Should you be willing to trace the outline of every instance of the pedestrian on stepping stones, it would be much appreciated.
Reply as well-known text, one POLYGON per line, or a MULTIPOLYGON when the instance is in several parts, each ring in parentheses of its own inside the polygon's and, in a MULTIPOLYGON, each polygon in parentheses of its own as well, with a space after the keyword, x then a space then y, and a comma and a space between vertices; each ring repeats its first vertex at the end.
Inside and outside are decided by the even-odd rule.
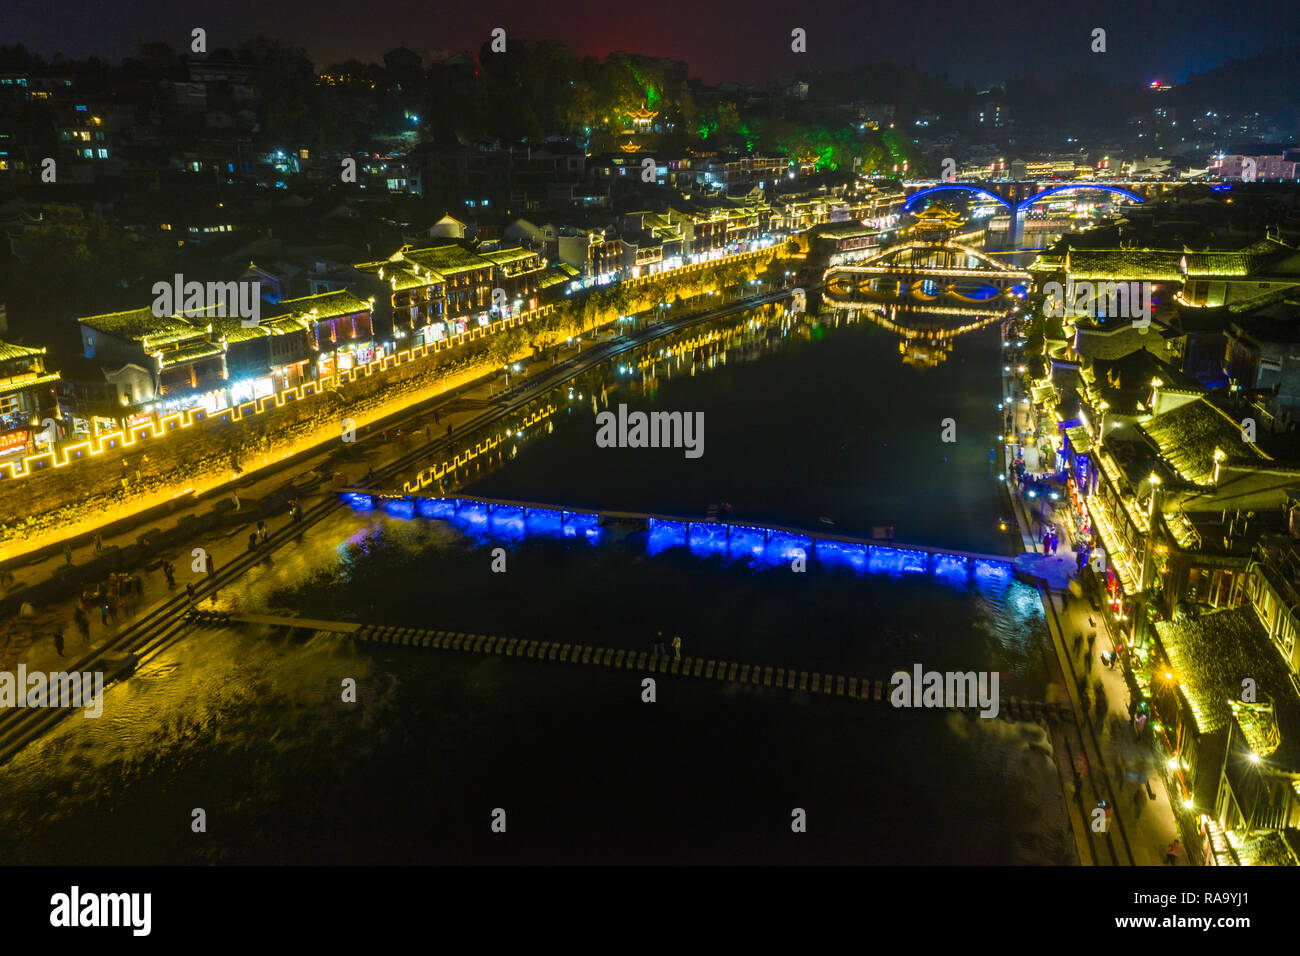
POLYGON ((674 651, 675 659, 680 660, 681 658, 681 644, 682 644, 680 636, 675 635, 672 640, 672 646, 674 651))
POLYGON ((64 639, 62 629, 57 629, 54 633, 53 638, 55 648, 60 657, 64 657, 64 639))
POLYGON ((654 655, 666 655, 666 650, 664 640, 663 631, 658 629, 654 645, 654 655))

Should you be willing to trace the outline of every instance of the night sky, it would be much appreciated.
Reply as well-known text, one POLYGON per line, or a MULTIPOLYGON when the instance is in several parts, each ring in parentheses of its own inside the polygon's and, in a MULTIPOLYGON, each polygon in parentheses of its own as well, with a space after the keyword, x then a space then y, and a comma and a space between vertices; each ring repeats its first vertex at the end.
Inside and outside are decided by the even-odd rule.
POLYGON ((1216 0, 1107 0, 1071 4, 1010 0, 962 4, 868 0, 816 0, 806 5, 785 0, 672 3, 631 0, 571 0, 565 4, 526 0, 478 0, 472 3, 390 0, 379 4, 330 0, 146 0, 86 4, 86 0, 5 0, 0 43, 22 42, 47 57, 57 51, 75 59, 94 54, 114 60, 135 53, 141 40, 163 39, 181 48, 195 25, 208 28, 209 50, 236 45, 247 34, 262 32, 299 42, 319 66, 350 57, 372 60, 401 43, 424 55, 477 49, 495 26, 529 42, 542 39, 560 40, 581 54, 603 55, 614 50, 669 56, 690 62, 694 74, 711 83, 729 79, 751 82, 785 76, 805 67, 844 67, 883 59, 902 63, 914 58, 922 68, 982 84, 1019 72, 1045 77, 1101 67, 1117 78, 1182 80, 1189 71, 1199 72, 1300 38, 1300 4, 1271 0, 1239 6, 1216 0), (790 30, 797 25, 809 31, 808 56, 790 53, 790 30), (1096 26, 1108 30, 1108 51, 1103 57, 1089 52, 1090 32, 1096 26))

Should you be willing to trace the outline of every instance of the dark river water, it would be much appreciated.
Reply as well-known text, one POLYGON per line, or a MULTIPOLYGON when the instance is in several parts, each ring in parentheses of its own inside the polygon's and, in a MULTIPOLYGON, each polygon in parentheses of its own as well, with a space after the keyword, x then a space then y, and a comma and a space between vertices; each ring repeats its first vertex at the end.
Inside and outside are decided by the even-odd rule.
MULTIPOLYGON (((1072 863, 1075 859, 1050 743, 1040 726, 797 692, 660 676, 655 703, 643 703, 641 672, 365 644, 325 634, 289 637, 250 629, 195 629, 108 692, 102 719, 70 718, 0 770, 0 861, 20 863, 815 863, 1072 863), (207 833, 191 832, 193 809, 206 811, 207 833), (344 679, 356 680, 358 702, 341 701, 344 679), (794 811, 807 813, 807 833, 791 832, 794 811), (490 829, 499 809, 507 832, 490 829)), ((996 325, 959 337, 936 368, 904 363, 897 335, 872 323, 824 318, 811 326, 736 322, 722 348, 622 359, 551 396, 556 411, 503 453, 500 468, 469 475, 464 494, 697 517, 725 501, 736 519, 857 535, 891 524, 897 541, 1009 554, 989 454, 997 435, 1000 347, 996 325), (597 447, 595 412, 618 405, 704 414, 704 451, 597 447), (957 441, 940 442, 942 420, 951 418, 957 441)), ((344 508, 222 596, 250 610, 649 650, 655 630, 681 635, 685 655, 887 680, 894 668, 998 670, 1004 696, 1043 697, 1042 612, 1036 592, 993 563, 979 573, 918 574, 809 561, 805 571, 739 550, 672 547, 644 532, 607 526, 595 535, 538 534, 344 508)))

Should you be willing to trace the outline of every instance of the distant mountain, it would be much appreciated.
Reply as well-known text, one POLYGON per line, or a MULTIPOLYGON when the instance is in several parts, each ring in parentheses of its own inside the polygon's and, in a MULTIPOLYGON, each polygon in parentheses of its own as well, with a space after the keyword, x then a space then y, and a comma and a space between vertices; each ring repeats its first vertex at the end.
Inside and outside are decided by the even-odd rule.
POLYGON ((1202 74, 1194 74, 1173 91, 1177 105, 1191 116, 1202 114, 1206 111, 1225 112, 1236 114, 1255 112, 1284 121, 1288 127, 1300 108, 1300 43, 1245 59, 1235 60, 1202 74))

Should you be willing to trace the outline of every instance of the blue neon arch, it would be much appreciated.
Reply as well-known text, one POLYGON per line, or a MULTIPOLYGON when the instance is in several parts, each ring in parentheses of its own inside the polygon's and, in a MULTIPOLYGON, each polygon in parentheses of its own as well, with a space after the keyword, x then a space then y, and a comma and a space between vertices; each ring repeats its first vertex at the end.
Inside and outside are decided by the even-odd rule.
POLYGON ((1082 183, 1065 185, 1048 189, 1027 198, 1015 206, 1015 211, 1019 213, 1040 200, 1050 195, 1062 192, 1082 190, 1095 190, 1121 194, 1126 196, 1138 203, 1143 203, 1145 199, 1130 191, 1114 185, 1082 183))
POLYGON ((909 197, 903 204, 903 209, 908 211, 916 200, 935 193, 955 190, 981 194, 995 200, 1010 210, 1012 206, 1007 200, 997 194, 973 185, 957 183, 959 184, 943 184, 921 190, 909 197))

